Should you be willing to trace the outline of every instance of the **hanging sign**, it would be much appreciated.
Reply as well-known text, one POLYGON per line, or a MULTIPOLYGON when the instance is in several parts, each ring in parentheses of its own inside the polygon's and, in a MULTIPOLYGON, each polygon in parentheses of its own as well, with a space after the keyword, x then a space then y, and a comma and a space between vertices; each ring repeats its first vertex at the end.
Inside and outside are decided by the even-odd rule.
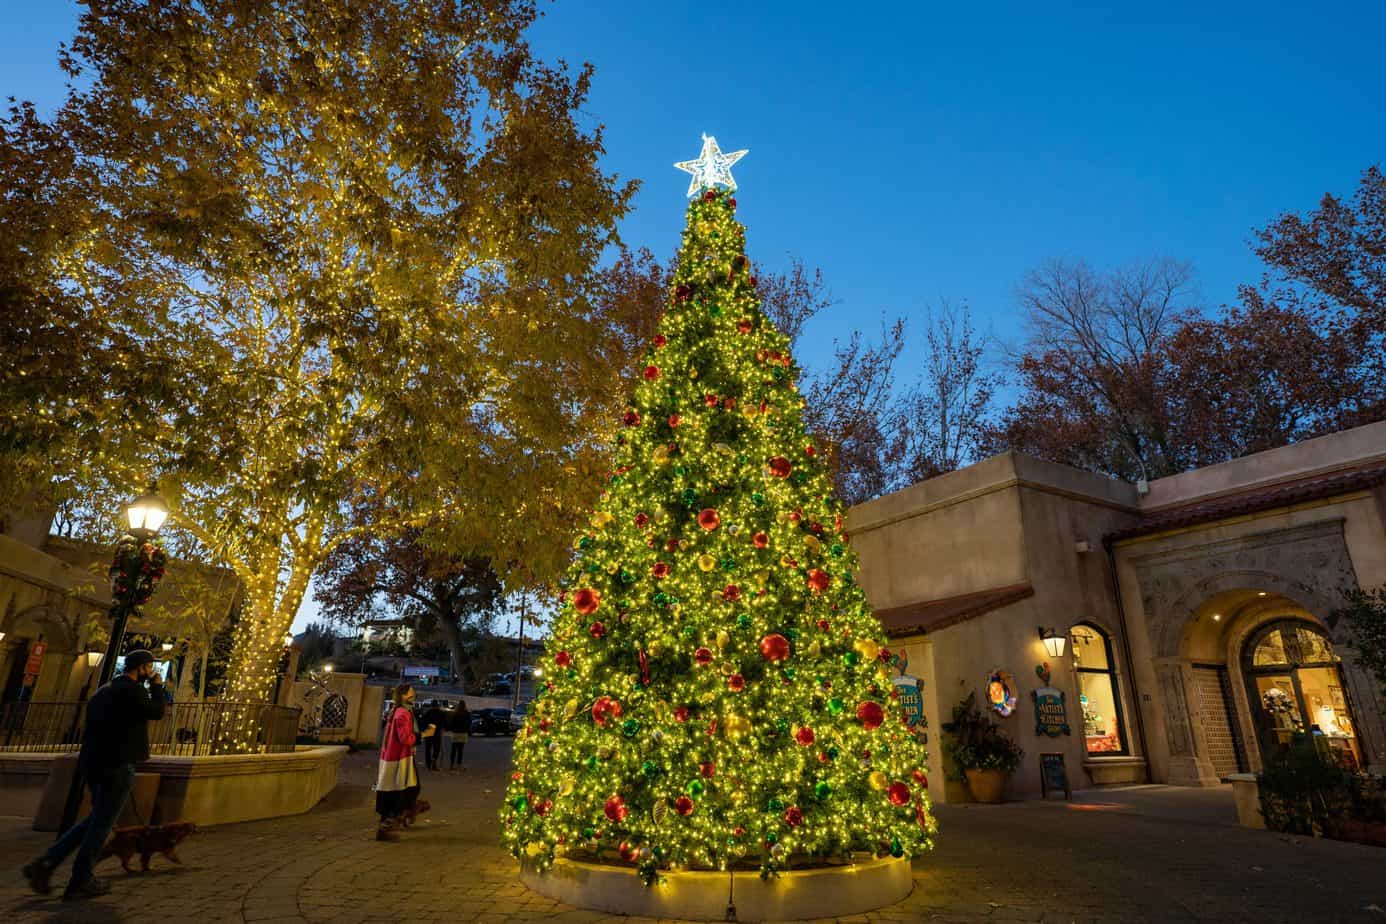
POLYGON ((1065 695, 1063 691, 1052 687, 1043 687, 1031 692, 1035 708, 1036 734, 1057 737, 1061 734, 1071 736, 1071 730, 1066 715, 1065 695))
POLYGON ((1013 677, 1009 672, 998 668, 989 675, 987 683, 987 699, 989 707, 1003 717, 1011 715, 1017 706, 1016 683, 1013 677))
POLYGON ((919 678, 903 675, 892 679, 892 683, 898 693, 903 722, 914 733, 926 736, 927 722, 923 706, 922 691, 922 682, 919 678))

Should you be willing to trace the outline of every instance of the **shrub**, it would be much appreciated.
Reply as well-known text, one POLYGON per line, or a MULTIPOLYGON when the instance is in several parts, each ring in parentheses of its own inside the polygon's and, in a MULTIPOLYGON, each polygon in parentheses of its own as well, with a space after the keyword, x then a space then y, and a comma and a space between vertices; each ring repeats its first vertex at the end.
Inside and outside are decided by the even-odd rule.
POLYGON ((943 749, 956 770, 954 777, 960 779, 966 769, 996 769, 1009 774, 1018 767, 1024 753, 1018 745, 1001 731, 1000 727, 977 707, 975 691, 953 708, 951 722, 943 723, 942 728, 949 735, 943 739, 943 749))

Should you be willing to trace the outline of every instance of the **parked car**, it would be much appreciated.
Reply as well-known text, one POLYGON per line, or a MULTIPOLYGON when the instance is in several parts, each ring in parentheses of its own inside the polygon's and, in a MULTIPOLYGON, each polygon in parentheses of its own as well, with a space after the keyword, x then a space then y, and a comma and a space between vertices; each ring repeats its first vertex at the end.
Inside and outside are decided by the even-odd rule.
POLYGON ((504 735, 511 733, 511 710, 505 708, 491 707, 471 711, 471 734, 476 735, 480 734, 488 736, 498 734, 504 735))
POLYGON ((509 722, 509 729, 512 734, 516 733, 523 728, 527 715, 527 704, 521 704, 511 711, 509 722))

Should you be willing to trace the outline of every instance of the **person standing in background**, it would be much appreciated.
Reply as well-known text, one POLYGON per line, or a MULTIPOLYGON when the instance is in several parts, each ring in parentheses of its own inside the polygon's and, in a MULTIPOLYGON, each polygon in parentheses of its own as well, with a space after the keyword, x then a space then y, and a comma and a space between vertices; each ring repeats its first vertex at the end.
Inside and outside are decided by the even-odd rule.
POLYGON ((457 772, 462 766, 465 746, 470 733, 471 717, 465 699, 459 699, 451 717, 450 729, 452 734, 449 752, 450 772, 457 772))
MULTIPOLYGON (((433 700, 422 716, 422 724, 427 727, 432 727, 440 731, 448 726, 449 715, 439 700, 433 700)), ((441 735, 436 734, 425 740, 425 751, 426 765, 429 770, 438 771, 442 745, 441 735)))

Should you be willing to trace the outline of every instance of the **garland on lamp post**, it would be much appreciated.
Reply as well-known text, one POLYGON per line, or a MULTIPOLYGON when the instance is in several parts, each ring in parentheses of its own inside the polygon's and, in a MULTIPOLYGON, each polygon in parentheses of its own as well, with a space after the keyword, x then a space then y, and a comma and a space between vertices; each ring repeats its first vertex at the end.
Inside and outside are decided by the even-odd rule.
POLYGON ((113 599, 111 612, 113 617, 122 611, 127 613, 141 606, 150 599, 165 573, 167 555, 162 542, 157 536, 141 538, 127 533, 121 537, 117 543, 109 573, 113 599))

